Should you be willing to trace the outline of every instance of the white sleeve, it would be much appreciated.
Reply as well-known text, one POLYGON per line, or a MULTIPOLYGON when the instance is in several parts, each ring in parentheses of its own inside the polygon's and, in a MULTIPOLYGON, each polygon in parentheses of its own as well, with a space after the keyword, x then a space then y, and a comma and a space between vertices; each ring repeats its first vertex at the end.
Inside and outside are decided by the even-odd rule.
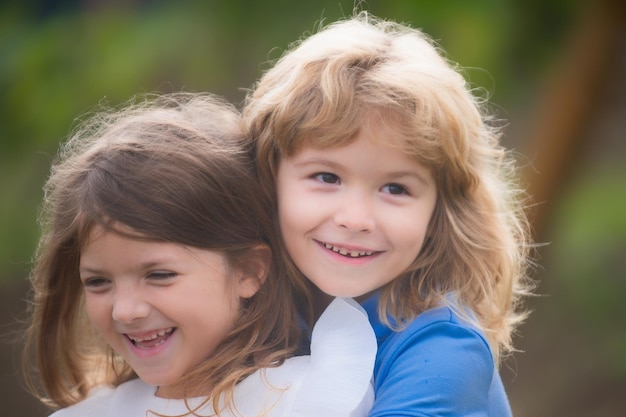
POLYGON ((374 397, 372 383, 371 383, 377 348, 376 338, 366 313, 358 303, 349 298, 335 298, 327 308, 315 325, 312 334, 310 367, 299 388, 293 404, 292 416, 303 417, 355 417, 366 416, 372 406, 374 397))

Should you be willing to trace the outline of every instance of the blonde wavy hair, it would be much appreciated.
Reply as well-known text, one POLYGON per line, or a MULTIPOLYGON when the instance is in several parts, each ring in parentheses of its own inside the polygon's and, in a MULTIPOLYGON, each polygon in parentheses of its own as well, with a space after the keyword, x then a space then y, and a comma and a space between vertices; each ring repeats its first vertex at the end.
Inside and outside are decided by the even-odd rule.
MULTIPOLYGON (((26 335, 25 371, 33 393, 53 408, 66 407, 83 400, 94 386, 103 384, 114 387, 137 376, 126 362, 96 336, 83 308, 83 291, 78 270, 81 248, 91 229, 97 225, 122 233, 129 227, 144 239, 171 242, 193 247, 217 251, 225 256, 231 268, 249 271, 259 266, 255 255, 260 247, 273 248, 276 244, 266 198, 259 189, 254 167, 244 148, 239 112, 221 99, 208 94, 180 93, 139 99, 120 109, 102 110, 82 124, 60 151, 45 187, 45 196, 40 217, 42 232, 31 276, 33 295, 31 302, 31 323, 26 335)), ((239 317, 231 331, 215 350, 177 384, 182 396, 200 387, 211 387, 207 398, 217 410, 221 396, 232 407, 232 391, 236 383, 259 368, 277 366, 300 346, 300 328, 295 307, 299 291, 278 269, 279 264, 273 260, 265 281, 254 297, 243 299, 239 317)))
MULTIPOLYGON (((408 26, 376 18, 363 11, 353 17, 330 24, 293 45, 261 78, 247 96, 243 114, 245 128, 251 140, 249 147, 256 160, 258 172, 266 191, 272 198, 276 215, 275 177, 282 157, 290 157, 304 147, 323 149, 349 144, 372 115, 380 115, 386 129, 390 129, 408 155, 429 168, 436 182, 438 196, 423 248, 408 270, 382 290, 379 309, 382 319, 389 324, 389 314, 402 326, 424 311, 443 303, 471 308, 473 314, 464 314, 464 308, 456 309, 485 332, 497 362, 503 354, 512 350, 512 333, 525 316, 520 300, 531 291, 531 282, 527 277, 531 244, 528 224, 524 212, 524 192, 518 187, 513 157, 499 145, 501 132, 487 110, 487 104, 468 85, 457 65, 447 60, 434 42, 422 32, 408 26)), ((288 257, 292 276, 297 281, 304 279, 288 257)))

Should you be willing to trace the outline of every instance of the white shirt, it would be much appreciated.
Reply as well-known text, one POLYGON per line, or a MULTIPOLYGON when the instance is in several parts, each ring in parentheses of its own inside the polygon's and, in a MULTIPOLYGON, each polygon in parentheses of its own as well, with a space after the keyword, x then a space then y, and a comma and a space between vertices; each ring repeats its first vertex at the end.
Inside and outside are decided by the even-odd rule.
MULTIPOLYGON (((234 389, 234 402, 237 413, 233 414, 227 409, 221 411, 222 417, 280 417, 357 417, 366 416, 373 403, 374 395, 371 381, 377 346, 376 339, 365 312, 356 302, 350 299, 336 298, 321 316, 313 329, 310 356, 291 357, 278 367, 258 370, 239 383, 234 389)), ((54 413, 51 417, 143 417, 160 414, 174 416, 184 415, 189 412, 185 400, 160 398, 155 395, 157 388, 135 378, 115 388, 103 387, 96 388, 84 401, 54 413), (157 414, 145 414, 149 409, 157 414)), ((210 415, 214 413, 211 400, 196 412, 200 415, 210 415)), ((192 407, 199 405, 205 397, 187 399, 187 403, 192 407)))

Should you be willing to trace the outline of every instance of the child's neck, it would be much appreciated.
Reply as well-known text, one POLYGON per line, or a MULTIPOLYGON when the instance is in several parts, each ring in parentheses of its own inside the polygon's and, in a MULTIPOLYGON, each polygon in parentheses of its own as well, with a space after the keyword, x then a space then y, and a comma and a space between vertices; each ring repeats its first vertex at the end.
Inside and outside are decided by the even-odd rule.
POLYGON ((169 399, 185 399, 199 397, 205 397, 210 395, 211 391, 210 387, 197 387, 191 390, 180 387, 174 386, 158 386, 155 395, 158 397, 169 399))

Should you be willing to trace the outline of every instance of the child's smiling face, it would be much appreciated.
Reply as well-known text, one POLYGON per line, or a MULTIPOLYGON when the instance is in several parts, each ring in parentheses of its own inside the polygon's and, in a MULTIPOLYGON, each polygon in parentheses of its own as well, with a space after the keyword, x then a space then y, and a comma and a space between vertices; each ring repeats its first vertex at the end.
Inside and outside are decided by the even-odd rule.
POLYGON ((89 319, 106 342, 125 359, 143 381, 159 387, 159 395, 167 397, 170 387, 212 353, 215 348, 227 335, 239 314, 240 299, 251 297, 258 288, 254 281, 246 280, 244 275, 233 271, 229 266, 224 255, 215 251, 193 248, 167 242, 159 242, 135 239, 95 226, 81 251, 80 278, 84 286, 86 308, 89 319))
POLYGON ((415 161, 398 146, 392 146, 394 136, 375 123, 370 123, 371 129, 363 129, 350 144, 334 148, 320 149, 305 147, 291 157, 281 159, 277 176, 278 211, 282 235, 289 254, 299 269, 322 291, 332 296, 359 297, 384 286, 406 270, 421 250, 437 197, 436 185, 429 169, 415 161))

